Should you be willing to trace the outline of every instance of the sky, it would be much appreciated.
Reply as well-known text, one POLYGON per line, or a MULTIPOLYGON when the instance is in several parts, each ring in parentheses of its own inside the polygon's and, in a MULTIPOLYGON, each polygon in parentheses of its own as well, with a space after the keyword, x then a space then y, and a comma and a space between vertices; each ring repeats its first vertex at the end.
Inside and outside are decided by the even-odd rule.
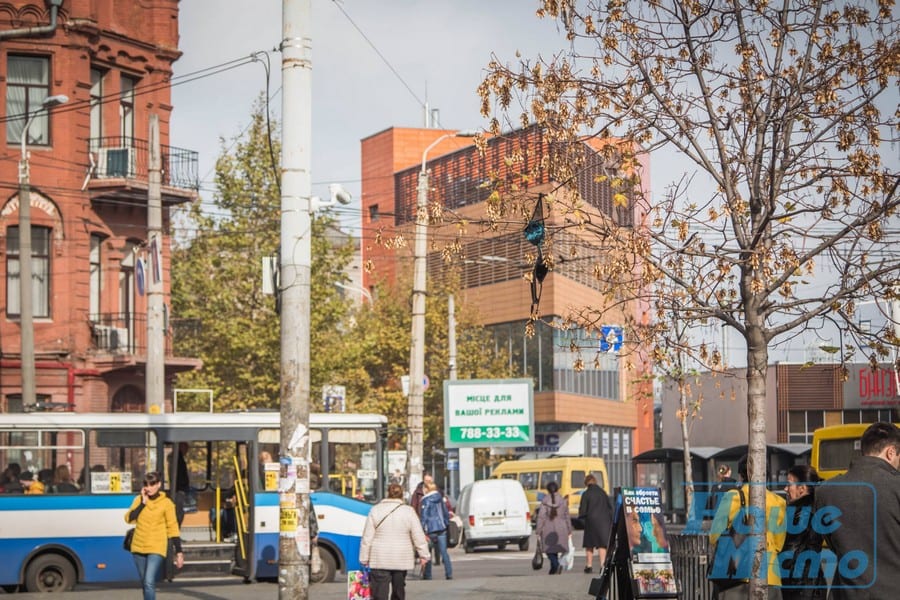
MULTIPOLYGON (((518 63, 517 52, 524 58, 549 57, 569 47, 554 21, 536 17, 537 0, 312 0, 312 194, 328 198, 327 184, 340 183, 354 195, 350 207, 334 209, 349 234, 360 235, 360 140, 390 127, 423 127, 423 102, 440 111, 440 125, 447 129, 485 129, 476 89, 493 54, 504 63, 518 63)), ((181 0, 179 20, 181 58, 174 64, 176 78, 245 58, 256 52, 269 52, 271 108, 276 117, 281 113, 280 75, 282 55, 276 50, 282 38, 282 0, 181 0)), ((202 202, 212 209, 214 164, 222 149, 220 138, 228 145, 247 127, 254 103, 266 89, 266 74, 260 61, 173 86, 172 146, 199 151, 202 202)), ((697 170, 674 155, 655 152, 652 162, 650 189, 657 195, 683 173, 697 170)), ((790 360, 803 360, 808 350, 807 340, 786 343, 790 360)), ((740 355, 741 349, 735 336, 722 342, 740 355)))
MULTIPOLYGON (((504 62, 516 62, 516 50, 528 57, 555 54, 567 45, 553 21, 536 18, 536 0, 454 0, 447 2, 412 0, 313 0, 312 5, 312 170, 313 194, 328 198, 328 183, 340 183, 354 195, 349 209, 342 209, 341 220, 351 231, 360 225, 360 140, 390 127, 421 127, 424 123, 423 102, 440 111, 440 126, 449 129, 484 129, 488 123, 479 114, 480 102, 476 91, 493 52, 504 62)), ((272 108, 276 116, 281 114, 280 74, 282 56, 275 50, 282 38, 282 0, 254 0, 252 5, 244 0, 181 0, 179 20, 181 58, 175 64, 176 78, 264 51, 270 51, 272 108)), ((265 69, 260 61, 173 87, 172 145, 199 151, 202 200, 207 204, 213 197, 213 168, 221 150, 220 137, 228 144, 247 127, 254 103, 266 89, 265 69)))

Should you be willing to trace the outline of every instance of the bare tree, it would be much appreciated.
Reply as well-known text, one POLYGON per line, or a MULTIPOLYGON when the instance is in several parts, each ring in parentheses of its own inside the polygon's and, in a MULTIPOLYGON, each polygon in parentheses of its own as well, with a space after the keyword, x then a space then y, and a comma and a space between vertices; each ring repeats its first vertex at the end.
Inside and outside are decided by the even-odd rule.
MULTIPOLYGON (((519 59, 512 65, 493 59, 480 90, 484 116, 493 116, 493 134, 499 134, 506 122, 535 123, 563 147, 577 148, 577 141, 615 137, 618 143, 592 145, 619 167, 611 180, 617 204, 636 208, 644 220, 632 228, 621 228, 607 215, 586 209, 574 184, 547 199, 547 206, 569 226, 588 233, 617 257, 636 256, 632 269, 623 258, 598 262, 593 272, 621 299, 624 293, 656 304, 657 311, 677 310, 686 323, 723 322, 746 341, 751 502, 759 511, 764 508, 766 471, 765 381, 770 345, 829 317, 851 332, 855 305, 868 298, 897 298, 900 255, 892 245, 897 243, 898 172, 886 165, 882 142, 897 142, 898 18, 891 1, 741 0, 695 1, 543 0, 538 16, 556 19, 567 33, 572 47, 552 59, 519 59), (663 149, 676 152, 693 164, 698 177, 684 179, 656 198, 646 193, 641 156, 663 149), (665 294, 653 294, 658 281, 665 281, 665 294)), ((571 182, 583 164, 578 152, 558 152, 546 157, 557 182, 571 182)), ((753 562, 752 598, 766 597, 762 539, 753 562)), ((889 327, 868 341, 874 360, 887 355, 898 339, 889 327)), ((580 318, 597 323, 611 302, 582 310, 580 318)), ((498 182, 500 203, 512 182, 498 182)))

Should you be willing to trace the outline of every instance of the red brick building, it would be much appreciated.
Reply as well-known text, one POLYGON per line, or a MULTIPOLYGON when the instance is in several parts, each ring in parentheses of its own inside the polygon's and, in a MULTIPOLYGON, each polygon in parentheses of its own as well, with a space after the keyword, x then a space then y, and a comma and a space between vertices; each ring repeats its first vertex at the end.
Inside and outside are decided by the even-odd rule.
MULTIPOLYGON (((168 146, 171 106, 170 83, 173 63, 178 59, 178 0, 143 3, 85 0, 14 0, 0 4, 0 94, 4 99, 0 151, 0 295, 4 303, 0 323, 0 411, 63 409, 81 411, 145 410, 146 312, 143 278, 152 276, 156 266, 148 251, 148 140, 150 114, 159 115, 162 150, 163 236, 160 255, 166 302, 169 296, 169 212, 172 207, 198 198, 197 153, 168 146), (21 389, 21 331, 19 321, 19 199, 18 168, 26 123, 31 185, 32 279, 37 406, 23 406, 21 389), (40 111, 46 97, 67 95, 68 103, 40 111)), ((171 324, 166 334, 166 400, 171 402, 170 380, 179 371, 199 367, 197 359, 172 357, 171 324)))
MULTIPOLYGON (((649 367, 637 360, 637 371, 626 372, 626 360, 615 353, 600 353, 594 365, 594 352, 585 352, 585 370, 577 372, 569 345, 574 339, 581 347, 599 346, 599 341, 580 329, 564 331, 538 321, 534 337, 525 336, 525 323, 532 311, 532 291, 522 276, 531 269, 525 257, 535 249, 524 237, 521 217, 510 217, 510 225, 489 231, 482 225, 490 189, 484 185, 491 173, 502 176, 515 170, 539 172, 530 182, 524 203, 534 207, 539 194, 559 187, 539 167, 550 143, 538 128, 531 127, 488 140, 485 154, 480 154, 469 139, 450 136, 428 152, 429 202, 436 202, 456 215, 453 223, 429 225, 428 277, 441 277, 448 267, 440 252, 458 233, 459 219, 470 223, 462 238, 459 256, 451 265, 460 274, 463 291, 457 301, 474 304, 499 345, 503 345, 511 355, 510 376, 526 376, 535 378, 535 417, 537 432, 547 439, 576 438, 566 449, 582 447, 585 455, 604 455, 610 467, 612 481, 619 486, 630 481, 630 457, 653 447, 653 404, 651 388, 639 389, 636 372, 649 367)), ((424 149, 450 130, 390 128, 362 140, 363 261, 367 268, 363 284, 372 291, 379 281, 393 281, 403 269, 411 270, 417 182, 424 149), (398 248, 387 242, 399 231, 411 242, 398 248)), ((558 261, 543 282, 539 304, 542 321, 563 319, 575 309, 598 303, 600 284, 590 273, 591 260, 558 261)), ((641 218, 634 208, 614 207, 610 185, 596 182, 592 168, 585 169, 578 181, 579 192, 592 208, 614 218, 621 226, 636 226, 641 218)), ((589 238, 579 238, 579 233, 555 233, 554 255, 565 255, 567 249, 577 245, 585 258, 597 258, 604 250, 589 238)), ((553 453, 553 448, 518 449, 524 452, 553 453)), ((638 315, 643 307, 632 305, 627 309, 638 315)))

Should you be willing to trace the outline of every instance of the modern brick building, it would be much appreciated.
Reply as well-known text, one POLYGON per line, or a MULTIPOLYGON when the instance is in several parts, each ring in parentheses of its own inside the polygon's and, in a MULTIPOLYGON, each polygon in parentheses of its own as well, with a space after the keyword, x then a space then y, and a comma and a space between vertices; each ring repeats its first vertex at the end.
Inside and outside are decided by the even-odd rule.
MULTIPOLYGON (((198 198, 197 153, 168 146, 171 106, 170 83, 173 63, 178 59, 178 0, 160 0, 150 3, 85 0, 14 0, 0 4, 0 94, 4 99, 0 169, 0 298, 4 299, 0 325, 0 410, 9 412, 55 409, 102 411, 145 411, 146 309, 145 282, 161 274, 167 305, 169 293, 169 212, 172 207, 198 198), (18 165, 22 156, 22 138, 26 123, 31 185, 32 277, 37 406, 23 406, 21 366, 19 219, 18 165), (148 126, 151 114, 159 115, 162 158, 163 237, 154 256, 148 238, 148 126), (46 111, 40 109, 47 96, 66 95, 69 102, 46 111)), ((172 356, 171 323, 167 331, 165 359, 166 399, 171 402, 170 382, 177 372, 199 367, 199 360, 172 356)))
MULTIPOLYGON (((510 225, 492 229, 484 226, 490 188, 484 185, 491 173, 502 177, 516 170, 536 173, 523 196, 523 210, 534 208, 540 195, 560 187, 540 166, 550 143, 536 126, 489 139, 482 155, 467 138, 449 137, 428 152, 429 203, 436 202, 456 216, 442 224, 433 222, 429 225, 428 278, 442 277, 449 267, 458 272, 463 290, 457 302, 473 303, 498 344, 506 348, 511 358, 510 376, 527 376, 535 379, 535 422, 540 441, 537 448, 518 448, 516 453, 545 455, 582 450, 584 454, 606 457, 615 486, 631 482, 630 456, 653 447, 653 401, 650 386, 634 383, 650 366, 640 359, 642 349, 630 347, 628 353, 595 353, 601 344, 594 333, 548 326, 545 321, 561 321, 579 308, 600 302, 601 283, 592 274, 592 265, 604 252, 595 239, 560 230, 554 233, 554 266, 538 289, 540 317, 533 338, 524 332, 535 299, 529 283, 522 277, 532 269, 526 258, 536 250, 524 237, 521 215, 509 219, 510 225), (458 256, 448 265, 441 252, 457 237, 460 220, 469 224, 461 237, 458 256), (583 371, 576 368, 570 346, 573 341, 585 349, 583 371), (565 261, 569 249, 579 247, 581 260, 565 261), (630 359, 635 370, 625 369, 630 359)), ((362 140, 362 188, 364 285, 372 290, 379 281, 394 281, 403 269, 412 269, 412 243, 398 248, 387 242, 399 231, 409 240, 415 219, 417 181, 426 147, 451 131, 392 127, 362 140)), ((634 207, 615 206, 609 184, 598 181, 590 156, 596 156, 597 169, 603 160, 587 142, 588 165, 577 178, 578 189, 592 210, 601 212, 623 227, 637 226, 641 218, 634 207)), ((626 317, 621 313, 608 325, 621 325, 626 317)), ((626 309, 638 315, 643 308, 631 303, 626 309)))
MULTIPOLYGON (((880 364, 876 370, 867 363, 846 364, 846 381, 843 377, 840 365, 829 363, 774 363, 767 368, 766 397, 767 444, 786 443, 811 444, 814 430, 820 427, 852 423, 893 422, 900 420, 900 396, 897 383, 897 372, 888 364, 880 364)), ((748 420, 746 370, 741 367, 714 374, 702 373, 693 387, 692 401, 701 400, 700 419, 695 420, 691 429, 692 446, 726 448, 747 443, 748 420)), ((661 390, 662 410, 662 446, 667 447, 682 447, 680 424, 677 417, 678 403, 677 388, 668 382, 661 390)))

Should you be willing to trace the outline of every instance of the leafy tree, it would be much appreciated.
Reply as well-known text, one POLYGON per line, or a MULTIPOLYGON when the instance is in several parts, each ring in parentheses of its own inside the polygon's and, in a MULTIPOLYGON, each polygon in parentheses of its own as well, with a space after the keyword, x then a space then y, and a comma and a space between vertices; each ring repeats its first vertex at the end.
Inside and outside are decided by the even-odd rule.
MULTIPOLYGON (((177 353, 203 359, 202 370, 179 375, 178 387, 214 389, 216 410, 280 406, 280 334, 275 299, 262 293, 261 259, 277 254, 280 234, 280 195, 270 157, 280 155, 277 139, 270 148, 265 114, 261 102, 253 113, 250 127, 230 150, 224 149, 216 167, 217 193, 210 208, 197 203, 190 208, 186 220, 192 227, 173 254, 172 311, 183 319, 194 319, 202 323, 195 337, 178 340, 177 353)), ((313 219, 311 313, 311 386, 314 409, 322 410, 316 399, 323 385, 345 385, 348 411, 386 414, 398 440, 406 423, 407 402, 401 390, 401 376, 408 372, 410 344, 409 281, 378 291, 375 302, 353 309, 335 284, 348 282, 344 272, 352 251, 351 244, 334 244, 334 221, 321 215, 313 219)), ((425 440, 428 445, 443 446, 443 381, 447 375, 447 296, 453 285, 432 282, 432 294, 426 302, 427 338, 426 371, 433 383, 425 395, 425 440)), ((472 309, 457 309, 458 378, 487 378, 505 375, 503 354, 494 355, 490 334, 479 325, 472 309)))
MULTIPOLYGON (((568 224, 610 250, 607 261, 596 263, 595 275, 609 283, 609 302, 584 309, 579 318, 592 323, 617 300, 612 293, 654 302, 658 311, 677 310, 680 318, 694 326, 714 319, 734 329, 746 342, 751 492, 751 505, 763 509, 766 462, 765 382, 770 344, 831 318, 858 339, 863 333, 854 322, 855 305, 869 297, 896 299, 899 256, 891 247, 898 203, 897 172, 885 165, 881 141, 897 142, 898 17, 891 2, 750 2, 544 0, 537 14, 557 20, 571 41, 571 49, 550 60, 524 60, 509 66, 493 59, 480 90, 486 117, 495 105, 517 122, 536 121, 564 151, 546 157, 555 180, 570 184, 584 163, 576 142, 586 136, 618 140, 593 147, 610 160, 609 181, 616 206, 631 208, 644 221, 633 229, 618 228, 609 216, 583 203, 573 183, 553 194, 546 205, 568 224), (687 175, 661 194, 647 194, 643 158, 662 147, 689 160, 701 177, 687 175), (662 281, 665 293, 654 297, 655 283, 662 281)), ((889 326, 867 340, 875 362, 899 342, 889 326)), ((761 546, 755 557, 751 596, 760 599, 766 595, 761 546)), ((500 118, 493 119, 493 134, 501 132, 500 118)), ((850 358, 852 348, 844 347, 842 359, 850 358)), ((663 327, 645 329, 658 336, 663 327)))
MULTIPOLYGON (((394 285, 380 288, 372 304, 363 306, 354 316, 355 326, 348 332, 349 346, 346 362, 357 367, 342 372, 346 377, 344 384, 348 386, 348 397, 356 399, 352 405, 355 410, 387 414, 394 441, 402 440, 407 421, 408 403, 402 392, 401 379, 409 370, 411 318, 410 301, 410 282, 401 277, 394 285)), ((432 281, 426 303, 426 373, 431 383, 424 395, 424 446, 443 447, 443 380, 449 376, 448 295, 456 290, 453 284, 432 281)), ((459 379, 507 377, 505 354, 494 350, 492 335, 478 323, 478 315, 472 307, 461 307, 456 303, 457 375, 459 379)))
MULTIPOLYGON (((279 141, 273 139, 271 149, 263 105, 259 102, 252 116, 251 125, 230 151, 225 149, 216 164, 217 193, 213 201, 214 211, 197 202, 189 210, 188 221, 193 227, 188 238, 174 250, 172 264, 172 310, 181 318, 195 319, 203 323, 196 337, 180 340, 176 352, 201 358, 205 366, 199 371, 179 375, 178 386, 214 389, 217 410, 259 407, 278 408, 280 392, 280 330, 274 297, 262 294, 262 258, 278 253, 280 230, 280 194, 271 157, 280 155, 279 141)), ((346 281, 342 271, 350 258, 350 246, 334 247, 326 234, 334 222, 319 215, 313 221, 312 249, 311 328, 311 383, 315 389, 328 381, 335 358, 339 356, 340 338, 335 335, 350 309, 333 283, 346 281)))

